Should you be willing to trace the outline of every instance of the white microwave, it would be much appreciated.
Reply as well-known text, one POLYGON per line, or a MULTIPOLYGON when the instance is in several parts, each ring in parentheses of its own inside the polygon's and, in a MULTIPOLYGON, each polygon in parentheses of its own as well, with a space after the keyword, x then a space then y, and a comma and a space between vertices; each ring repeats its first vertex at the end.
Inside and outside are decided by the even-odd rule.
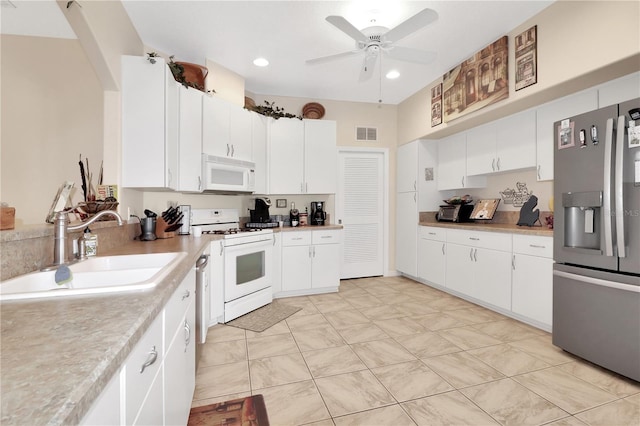
POLYGON ((203 190, 230 193, 253 193, 255 189, 255 163, 237 159, 203 154, 202 158, 204 182, 203 190))

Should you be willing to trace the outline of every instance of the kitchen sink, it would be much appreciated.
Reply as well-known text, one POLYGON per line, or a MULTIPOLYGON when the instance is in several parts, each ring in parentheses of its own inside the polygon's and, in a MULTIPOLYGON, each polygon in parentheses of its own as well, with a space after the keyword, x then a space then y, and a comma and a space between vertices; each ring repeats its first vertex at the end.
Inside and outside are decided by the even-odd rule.
POLYGON ((174 252, 170 253, 162 253, 110 256, 95 257, 84 261, 69 265, 73 278, 69 283, 58 285, 55 281, 55 270, 34 272, 13 278, 0 283, 0 301, 58 297, 132 291, 149 289, 154 287, 182 260, 186 257, 187 252, 174 252))

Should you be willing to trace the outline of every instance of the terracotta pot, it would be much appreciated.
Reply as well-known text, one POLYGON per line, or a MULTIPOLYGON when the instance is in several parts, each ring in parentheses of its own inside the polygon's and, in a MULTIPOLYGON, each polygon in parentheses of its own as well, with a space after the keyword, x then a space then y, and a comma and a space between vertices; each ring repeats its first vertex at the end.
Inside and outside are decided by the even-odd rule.
POLYGON ((176 62, 184 67, 184 74, 185 80, 189 83, 195 84, 199 86, 204 92, 205 88, 205 79, 208 73, 208 69, 205 67, 198 64, 189 63, 185 62, 176 62))

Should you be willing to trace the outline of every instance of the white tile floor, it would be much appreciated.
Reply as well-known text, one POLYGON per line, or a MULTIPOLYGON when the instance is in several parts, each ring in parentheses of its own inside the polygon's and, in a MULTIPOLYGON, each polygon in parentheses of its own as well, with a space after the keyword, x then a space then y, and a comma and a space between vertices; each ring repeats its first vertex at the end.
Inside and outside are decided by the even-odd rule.
POLYGON ((549 334, 437 290, 401 277, 342 280, 339 293, 282 299, 277 301, 301 307, 299 312, 260 334, 220 324, 210 329, 197 377, 193 407, 254 394, 264 395, 271 425, 490 425, 640 425, 640 383, 624 378, 574 357, 553 346, 549 334))

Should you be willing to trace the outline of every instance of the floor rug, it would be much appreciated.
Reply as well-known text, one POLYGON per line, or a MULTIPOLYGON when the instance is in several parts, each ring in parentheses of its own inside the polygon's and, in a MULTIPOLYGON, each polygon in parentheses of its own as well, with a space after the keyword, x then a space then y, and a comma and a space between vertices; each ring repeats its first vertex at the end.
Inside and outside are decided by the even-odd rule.
POLYGON ((300 308, 275 301, 271 303, 226 323, 226 325, 232 326, 249 330, 256 332, 261 332, 283 320, 302 309, 300 308))
POLYGON ((188 420, 188 426, 223 426, 234 425, 242 426, 246 425, 255 426, 269 426, 263 395, 255 395, 244 398, 236 399, 204 406, 192 408, 188 420))

